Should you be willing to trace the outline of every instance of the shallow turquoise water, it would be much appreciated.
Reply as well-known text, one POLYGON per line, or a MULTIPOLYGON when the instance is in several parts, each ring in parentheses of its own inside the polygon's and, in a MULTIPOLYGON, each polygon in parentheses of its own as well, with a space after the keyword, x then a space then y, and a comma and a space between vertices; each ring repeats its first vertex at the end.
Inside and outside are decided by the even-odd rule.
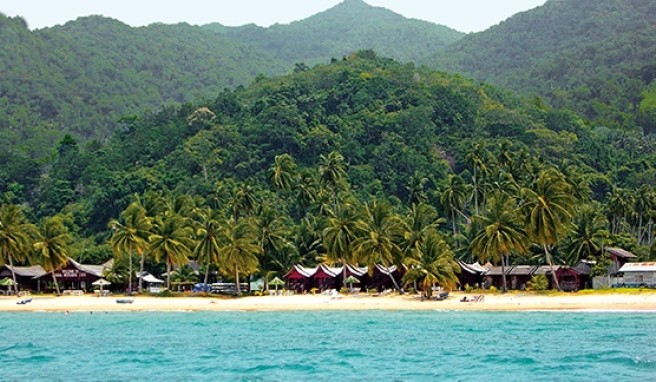
POLYGON ((379 311, 333 312, 161 312, 59 313, 0 313, 0 381, 178 381, 201 380, 281 381, 285 380, 348 381, 505 380, 593 381, 656 380, 656 313, 494 312, 443 312, 379 311))

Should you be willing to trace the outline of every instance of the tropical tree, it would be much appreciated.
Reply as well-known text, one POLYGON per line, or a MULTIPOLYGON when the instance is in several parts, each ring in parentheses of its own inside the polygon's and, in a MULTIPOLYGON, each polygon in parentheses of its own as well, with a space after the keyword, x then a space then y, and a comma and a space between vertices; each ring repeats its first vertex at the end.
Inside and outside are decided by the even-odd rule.
POLYGON ((434 207, 424 203, 414 204, 410 207, 403 226, 404 229, 402 249, 406 257, 418 257, 414 254, 419 251, 423 240, 428 234, 437 230, 440 224, 444 223, 446 220, 440 217, 434 207))
MULTIPOLYGON (((370 203, 365 204, 365 210, 362 228, 357 231, 358 236, 353 242, 352 249, 354 258, 358 260, 359 263, 367 265, 370 273, 372 273, 376 263, 388 267, 395 265, 400 266, 403 261, 403 251, 399 245, 403 237, 403 226, 402 221, 393 211, 389 203, 374 200, 370 203)), ((400 291, 401 289, 391 273, 390 277, 396 289, 400 291)))
POLYGON ((234 220, 229 220, 222 231, 221 240, 222 245, 220 249, 219 257, 219 261, 222 266, 225 273, 233 272, 235 278, 237 294, 241 295, 240 283, 239 278, 240 273, 250 274, 256 271, 259 265, 257 255, 261 253, 262 249, 258 242, 257 227, 255 223, 250 219, 243 219, 237 222, 234 220))
POLYGON ((39 235, 36 241, 33 245, 34 249, 34 255, 30 262, 41 265, 46 272, 51 272, 57 295, 61 295, 55 271, 59 270, 63 266, 69 261, 69 244, 73 239, 64 223, 61 216, 54 216, 43 219, 39 227, 39 235))
POLYGON ((326 225, 322 233, 323 243, 323 247, 326 252, 324 260, 328 263, 340 263, 344 265, 351 263, 355 260, 352 251, 352 245, 363 229, 365 224, 359 215, 357 210, 352 201, 346 201, 336 207, 336 211, 328 211, 330 214, 327 220, 326 225))
POLYGON ((326 186, 335 192, 343 179, 346 177, 346 172, 344 162, 344 157, 339 152, 333 151, 326 156, 322 155, 320 157, 319 172, 321 184, 326 186))
POLYGON ((418 282, 428 299, 432 296, 432 287, 437 284, 448 290, 454 289, 457 285, 458 281, 457 273, 461 272, 459 265, 455 259, 449 246, 441 235, 435 231, 427 234, 416 251, 414 251, 412 257, 408 257, 405 261, 409 269, 402 278, 403 283, 412 282, 418 282))
POLYGON ((526 218, 526 230, 532 242, 540 245, 543 249, 546 260, 551 269, 552 278, 556 289, 561 290, 554 268, 550 248, 559 242, 570 230, 571 212, 575 203, 570 186, 559 171, 553 168, 549 168, 540 172, 538 177, 532 186, 521 190, 522 200, 522 209, 526 218))
POLYGON ((271 272, 279 275, 286 271, 292 264, 288 263, 290 259, 296 258, 296 248, 290 240, 291 230, 287 221, 284 216, 268 204, 264 204, 258 216, 257 222, 258 240, 262 250, 260 260, 260 269, 265 281, 265 289, 268 289, 267 280, 267 274, 271 272))
POLYGON ((295 182, 296 170, 296 164, 292 156, 288 154, 283 154, 275 156, 274 160, 274 164, 270 170, 270 179, 272 186, 276 189, 283 191, 290 191, 295 182))
POLYGON ((503 278, 503 293, 507 291, 507 283, 505 275, 505 267, 507 263, 507 258, 513 253, 523 253, 527 251, 528 238, 519 219, 519 211, 516 200, 504 194, 497 193, 492 196, 490 201, 487 205, 486 215, 474 215, 474 222, 481 228, 470 244, 470 248, 473 253, 478 255, 480 261, 484 262, 490 260, 501 263, 503 278))
POLYGON ((157 262, 163 261, 166 265, 167 279, 167 288, 170 289, 171 273, 174 266, 182 266, 188 264, 192 250, 195 246, 194 238, 194 232, 191 226, 187 225, 184 218, 176 214, 167 214, 154 220, 153 228, 148 247, 150 253, 157 262))
POLYGON ((481 185, 481 179, 485 178, 489 172, 488 163, 491 156, 485 145, 479 142, 474 142, 469 152, 466 154, 465 159, 472 168, 472 193, 474 204, 474 210, 475 214, 479 214, 480 203, 485 201, 485 194, 484 189, 481 185))
POLYGON ((242 184, 234 189, 232 199, 230 203, 232 209, 234 221, 238 221, 243 216, 251 216, 255 210, 257 204, 257 200, 253 189, 250 185, 242 184))
POLYGON ((122 257, 117 257, 112 261, 110 266, 106 267, 103 271, 103 277, 114 285, 124 285, 129 276, 128 264, 126 264, 126 259, 122 257))
POLYGON ((147 217, 145 209, 136 203, 131 203, 121 214, 121 220, 111 220, 109 226, 113 232, 110 242, 113 251, 118 255, 122 254, 128 256, 128 272, 129 270, 128 283, 129 293, 132 293, 132 279, 133 273, 132 258, 135 251, 140 257, 139 288, 139 294, 143 289, 142 277, 144 268, 145 256, 145 252, 148 247, 152 226, 151 219, 147 217))
POLYGON ((205 270, 203 283, 208 284, 209 273, 211 265, 219 263, 221 228, 220 224, 221 218, 216 211, 209 208, 198 210, 198 216, 200 219, 200 225, 196 231, 197 242, 193 251, 193 255, 199 264, 203 266, 205 270))
POLYGON ((178 290, 180 290, 182 284, 189 283, 193 284, 198 281, 198 277, 197 272, 193 269, 187 264, 185 264, 172 271, 170 277, 173 282, 178 283, 178 290))
POLYGON ((25 261, 32 248, 33 238, 36 234, 36 227, 29 223, 22 208, 18 205, 2 204, 0 207, 0 265, 5 264, 9 264, 14 283, 13 288, 17 291, 17 282, 14 267, 14 263, 25 261))
POLYGON ((428 178, 422 176, 417 173, 415 173, 411 178, 406 188, 408 192, 408 200, 411 205, 416 204, 425 203, 428 198, 426 194, 425 187, 428 182, 428 178))
POLYGON ((622 230, 623 225, 626 223, 634 204, 634 195, 628 190, 617 187, 613 188, 608 198, 607 205, 610 213, 611 227, 612 234, 619 234, 622 230))
POLYGON ((565 243, 568 261, 567 262, 572 265, 582 259, 590 259, 598 253, 609 240, 610 234, 607 229, 607 221, 601 212, 599 207, 587 204, 577 208, 573 220, 573 229, 570 233, 565 243))
POLYGON ((440 202, 446 212, 450 214, 451 218, 453 235, 457 235, 457 221, 456 217, 458 214, 462 214, 467 196, 467 185, 461 177, 455 174, 450 174, 447 178, 447 182, 440 195, 440 202))

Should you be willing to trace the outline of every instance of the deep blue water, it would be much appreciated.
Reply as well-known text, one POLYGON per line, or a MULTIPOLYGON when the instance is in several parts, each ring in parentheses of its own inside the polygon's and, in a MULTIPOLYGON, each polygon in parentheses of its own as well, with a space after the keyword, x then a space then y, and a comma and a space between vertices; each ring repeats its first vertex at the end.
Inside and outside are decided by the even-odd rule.
POLYGON ((656 380, 656 313, 502 312, 384 311, 324 311, 320 312, 169 312, 49 313, 0 313, 0 381, 287 381, 495 381, 652 381, 656 380))

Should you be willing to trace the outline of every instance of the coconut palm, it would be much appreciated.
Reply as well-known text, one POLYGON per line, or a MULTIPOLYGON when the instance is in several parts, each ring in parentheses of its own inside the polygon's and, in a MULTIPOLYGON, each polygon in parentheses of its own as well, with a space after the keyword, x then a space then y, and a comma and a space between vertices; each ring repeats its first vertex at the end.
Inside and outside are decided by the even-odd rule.
POLYGON ((276 189, 283 191, 289 191, 295 183, 296 169, 296 164, 292 156, 288 154, 283 154, 275 156, 274 160, 274 164, 270 170, 270 179, 272 186, 276 189))
POLYGON ((166 264, 167 280, 167 288, 170 289, 171 275, 172 268, 175 266, 182 266, 188 264, 190 256, 195 245, 193 228, 186 224, 186 220, 182 217, 176 214, 167 214, 154 220, 153 227, 148 249, 154 260, 158 262, 162 261, 166 264))
POLYGON ((254 191, 250 185, 242 184, 234 189, 232 199, 230 203, 233 213, 233 217, 236 222, 243 216, 251 216, 255 209, 257 204, 257 200, 254 191))
POLYGON ((457 273, 461 272, 459 265, 454 258, 453 253, 443 237, 437 231, 426 234, 417 251, 413 251, 413 256, 405 259, 408 266, 408 270, 403 277, 402 281, 405 283, 412 282, 419 282, 427 298, 430 298, 432 294, 432 287, 437 284, 448 290, 454 289, 457 285, 458 281, 457 273))
MULTIPOLYGON (((132 258, 135 251, 140 257, 140 276, 144 273, 143 272, 145 257, 145 252, 148 247, 149 240, 152 228, 151 219, 147 217, 145 209, 136 203, 131 203, 121 214, 121 220, 114 220, 110 221, 109 226, 113 231, 110 244, 114 252, 118 255, 123 254, 128 256, 128 269, 129 273, 128 280, 128 285, 130 293, 132 292, 132 279, 133 273, 132 258)), ((143 289, 142 278, 139 278, 139 292, 141 293, 143 289)))
POLYGON ((55 216, 44 219, 39 226, 39 237, 33 245, 34 249, 34 254, 31 262, 41 265, 46 272, 51 272, 57 295, 61 295, 55 271, 59 270, 63 266, 69 261, 69 243, 73 240, 64 224, 61 216, 55 216))
POLYGON ((426 202, 427 198, 425 187, 428 182, 428 178, 422 176, 417 173, 415 173, 411 178, 406 188, 408 192, 408 199, 410 204, 418 204, 426 202))
MULTIPOLYGON (((403 237, 403 226, 402 221, 393 211, 391 206, 387 203, 374 200, 370 203, 366 204, 363 224, 358 236, 353 242, 353 256, 361 264, 366 264, 371 274, 376 264, 380 264, 386 267, 393 265, 402 265, 403 251, 399 245, 403 237)), ((396 289, 400 291, 400 287, 390 272, 390 277, 396 289)))
POLYGON ((481 185, 481 179, 485 178, 489 171, 487 164, 490 158, 490 154, 485 145, 479 142, 474 142, 470 151, 466 154, 465 159, 472 168, 472 194, 474 202, 474 208, 475 214, 479 214, 479 208, 481 204, 485 199, 485 194, 484 189, 481 185))
POLYGON ((611 229, 612 233, 616 234, 620 233, 622 227, 633 208, 634 202, 634 194, 628 190, 620 188, 613 188, 608 198, 607 204, 609 209, 612 224, 611 229))
POLYGON ((577 209, 573 219, 573 229, 570 233, 565 245, 566 251, 568 255, 568 263, 573 265, 582 259, 590 259, 601 250, 604 245, 608 242, 610 234, 607 229, 607 221, 600 211, 600 207, 595 208, 593 205, 585 205, 577 209))
POLYGON ((220 234, 221 230, 220 221, 221 217, 216 211, 209 208, 198 210, 198 216, 200 220, 200 225, 196 232, 196 237, 198 240, 193 250, 193 254, 199 264, 203 266, 205 270, 204 279, 204 283, 208 284, 209 273, 211 265, 218 264, 220 248, 220 234))
MULTIPOLYGON (((261 270, 264 275, 270 272, 277 275, 286 271, 291 264, 287 264, 289 260, 298 257, 294 255, 297 253, 295 246, 289 239, 291 235, 290 225, 282 215, 269 205, 265 204, 259 212, 257 222, 258 240, 262 249, 260 261, 261 270), (286 264, 281 268, 281 262, 286 264)), ((265 276, 265 284, 267 279, 265 276)), ((267 289, 267 284, 264 288, 267 289)))
POLYGON ((496 193, 491 199, 487 206, 487 210, 485 215, 478 215, 474 217, 475 223, 481 228, 470 244, 470 248, 472 253, 476 254, 481 262, 490 260, 501 263, 503 278, 503 292, 507 291, 507 284, 505 274, 506 259, 513 253, 525 253, 527 249, 528 238, 519 219, 519 211, 515 199, 504 194, 496 193))
POLYGON ((444 223, 446 220, 440 217, 435 209, 427 204, 421 203, 419 204, 413 204, 410 209, 403 228, 404 228, 402 249, 406 257, 416 257, 414 254, 419 251, 423 240, 428 234, 437 230, 440 224, 444 223))
POLYGON ((27 255, 32 249, 33 236, 37 233, 35 226, 29 223, 21 207, 17 205, 12 205, 4 204, 0 206, 0 265, 5 264, 9 264, 12 276, 14 282, 13 287, 16 291, 18 285, 14 271, 14 263, 21 262, 26 260, 27 255))
POLYGON ((454 236, 458 233, 456 228, 457 224, 456 216, 462 213, 467 197, 467 186, 464 181, 460 176, 453 174, 448 175, 446 184, 440 195, 440 202, 446 212, 450 214, 451 218, 453 234, 454 236))
POLYGON ((570 228, 571 214, 575 201, 572 195, 572 189, 558 170, 549 168, 540 172, 539 176, 530 188, 523 188, 521 192, 522 198, 522 209, 526 218, 526 230, 531 240, 542 247, 547 261, 551 269, 552 278, 557 289, 561 290, 554 269, 550 248, 561 240, 568 232, 570 228))
POLYGON ((180 290, 180 285, 187 283, 188 284, 193 284, 198 281, 198 277, 197 272, 193 269, 187 264, 185 264, 172 271, 170 277, 173 282, 177 282, 179 286, 177 290, 180 290))
POLYGON ((249 274, 256 271, 259 265, 257 256, 262 250, 258 242, 257 228, 254 222, 250 219, 243 219, 238 222, 234 220, 229 220, 222 231, 221 245, 219 256, 219 261, 223 268, 225 273, 233 272, 235 279, 237 290, 237 294, 241 295, 240 283, 239 278, 240 273, 245 273, 249 274))
POLYGON ((321 183, 335 192, 342 181, 346 176, 346 172, 344 164, 344 157, 339 152, 333 151, 326 156, 322 155, 320 157, 319 172, 321 183))
POLYGON ((349 201, 341 204, 333 211, 329 211, 330 214, 325 227, 322 233, 323 242, 323 246, 326 251, 325 260, 329 263, 337 263, 346 264, 351 263, 353 259, 352 252, 352 244, 359 235, 360 231, 364 228, 364 223, 360 217, 354 205, 349 201))

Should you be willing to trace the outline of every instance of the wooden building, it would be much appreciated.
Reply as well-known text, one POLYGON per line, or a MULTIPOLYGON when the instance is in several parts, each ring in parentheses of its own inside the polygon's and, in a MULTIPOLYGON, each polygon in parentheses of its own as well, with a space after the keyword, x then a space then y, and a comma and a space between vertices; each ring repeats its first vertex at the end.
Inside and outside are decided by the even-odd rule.
POLYGON ((630 287, 643 287, 656 288, 656 262, 641 262, 637 263, 626 263, 617 271, 623 275, 623 286, 630 287))
MULTIPOLYGON (((46 274, 45 270, 40 265, 30 266, 11 266, 6 264, 1 266, 0 267, 0 278, 8 277, 8 278, 12 279, 12 268, 16 277, 17 287, 16 285, 18 291, 27 291, 40 292, 42 284, 38 281, 40 277, 46 274)), ((11 289, 7 290, 11 292, 11 289)))

